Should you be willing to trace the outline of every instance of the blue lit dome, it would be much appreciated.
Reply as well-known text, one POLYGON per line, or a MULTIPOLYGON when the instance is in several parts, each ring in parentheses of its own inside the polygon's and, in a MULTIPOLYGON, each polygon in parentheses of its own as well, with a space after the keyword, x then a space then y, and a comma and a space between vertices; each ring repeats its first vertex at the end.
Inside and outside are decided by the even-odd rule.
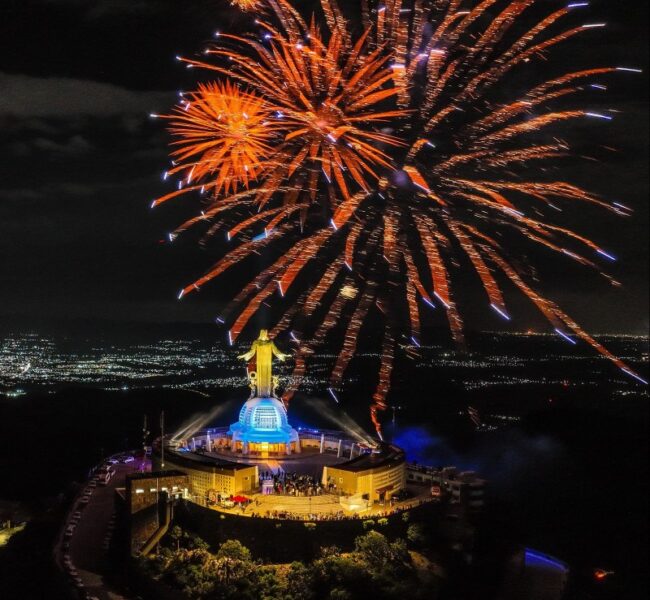
POLYGON ((288 426, 288 421, 286 409, 282 402, 274 398, 256 398, 245 403, 240 412, 239 418, 239 422, 242 426, 259 430, 277 430, 288 426))
POLYGON ((247 445, 252 445, 263 444, 275 444, 289 445, 293 442, 298 442, 298 433, 288 424, 287 412, 283 403, 276 398, 268 397, 266 398, 254 398, 247 401, 241 409, 238 422, 231 425, 229 432, 234 443, 240 442, 247 445))

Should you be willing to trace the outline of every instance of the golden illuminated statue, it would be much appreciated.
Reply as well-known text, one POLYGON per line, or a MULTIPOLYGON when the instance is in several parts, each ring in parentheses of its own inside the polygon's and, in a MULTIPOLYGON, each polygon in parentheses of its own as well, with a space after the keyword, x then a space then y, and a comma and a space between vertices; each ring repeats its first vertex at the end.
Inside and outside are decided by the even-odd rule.
POLYGON ((273 397, 275 389, 277 385, 277 380, 272 373, 272 358, 274 356, 283 362, 289 355, 282 353, 268 336, 268 330, 261 330, 259 337, 253 344, 248 352, 237 357, 249 362, 249 377, 251 384, 256 386, 256 396, 262 398, 273 397))

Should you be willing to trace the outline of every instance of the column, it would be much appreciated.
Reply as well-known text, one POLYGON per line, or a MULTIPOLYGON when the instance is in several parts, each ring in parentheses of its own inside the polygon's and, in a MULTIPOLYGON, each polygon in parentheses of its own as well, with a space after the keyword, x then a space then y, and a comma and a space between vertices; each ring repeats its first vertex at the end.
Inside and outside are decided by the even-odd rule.
POLYGON ((337 458, 340 458, 342 454, 342 439, 339 439, 338 443, 337 458))
POLYGON ((353 455, 355 444, 356 443, 352 443, 350 450, 350 459, 354 458, 353 457, 353 455))
POLYGON ((324 452, 325 434, 321 434, 320 445, 320 454, 323 454, 324 452))

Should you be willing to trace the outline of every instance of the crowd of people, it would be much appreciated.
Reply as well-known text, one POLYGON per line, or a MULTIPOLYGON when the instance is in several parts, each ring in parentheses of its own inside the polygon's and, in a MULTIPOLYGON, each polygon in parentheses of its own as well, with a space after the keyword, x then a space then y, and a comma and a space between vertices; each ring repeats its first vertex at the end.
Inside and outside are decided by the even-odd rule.
POLYGON ((304 496, 308 497, 321 495, 325 491, 321 483, 314 477, 308 475, 293 473, 288 473, 280 469, 276 474, 271 471, 263 471, 260 475, 260 486, 266 481, 273 481, 273 493, 278 495, 299 496, 304 496))
POLYGON ((297 521, 338 521, 353 518, 359 518, 355 514, 354 517, 346 516, 341 510, 334 513, 297 513, 286 511, 268 510, 263 513, 252 513, 251 516, 261 518, 288 520, 297 521))
MULTIPOLYGON (((408 511, 410 509, 425 503, 426 501, 422 499, 418 499, 407 505, 393 508, 381 511, 376 511, 360 513, 346 513, 341 510, 334 512, 304 513, 298 513, 280 510, 267 510, 264 512, 251 512, 249 516, 260 518, 300 521, 330 521, 353 520, 366 520, 370 518, 385 518, 408 511)), ((259 507, 259 501, 255 504, 259 507)))
MULTIPOLYGON (((361 513, 347 513, 341 510, 333 512, 293 512, 285 510, 261 510, 263 503, 258 499, 247 499, 243 502, 235 502, 233 507, 226 507, 221 504, 221 508, 230 508, 240 511, 242 515, 257 518, 261 518, 300 521, 337 521, 349 519, 355 520, 373 518, 383 518, 404 512, 430 501, 430 499, 418 498, 396 505, 391 501, 382 511, 372 510, 361 513)), ((292 489, 292 491, 278 492, 287 495, 294 495, 307 497, 321 494, 323 489, 317 493, 311 493, 310 490, 316 490, 316 485, 307 481, 308 476, 300 476, 294 479, 292 474, 283 476, 276 476, 279 488, 285 490, 292 489), (297 481, 301 479, 300 488, 297 481)))

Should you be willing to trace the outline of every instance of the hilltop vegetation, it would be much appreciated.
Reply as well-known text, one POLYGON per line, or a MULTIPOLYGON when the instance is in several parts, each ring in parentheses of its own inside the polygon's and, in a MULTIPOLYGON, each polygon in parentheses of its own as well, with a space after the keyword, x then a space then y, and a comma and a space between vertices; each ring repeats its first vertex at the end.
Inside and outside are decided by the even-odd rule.
MULTIPOLYGON (((409 542, 399 539, 392 541, 382 534, 373 530, 357 538, 353 552, 344 553, 335 547, 324 548, 318 558, 311 563, 296 562, 281 565, 263 564, 253 559, 249 550, 237 540, 225 541, 214 554, 203 540, 182 530, 174 526, 157 555, 142 560, 145 571, 157 580, 180 592, 184 597, 209 600, 326 600, 359 600, 371 597, 377 599, 436 599, 440 579, 434 572, 433 566, 422 556, 409 549, 408 545, 422 543, 421 531, 409 531, 409 542)), ((278 543, 290 543, 289 539, 278 543)))

